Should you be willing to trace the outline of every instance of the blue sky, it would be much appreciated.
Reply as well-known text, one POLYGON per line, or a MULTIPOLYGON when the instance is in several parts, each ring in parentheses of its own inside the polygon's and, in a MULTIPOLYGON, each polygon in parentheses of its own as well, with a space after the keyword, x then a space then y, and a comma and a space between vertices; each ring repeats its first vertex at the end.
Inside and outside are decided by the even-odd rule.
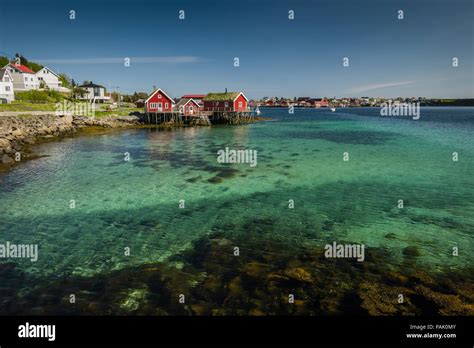
POLYGON ((329 96, 415 96, 461 98, 474 97, 473 0, 409 0, 405 1, 379 0, 335 0, 331 1, 291 0, 214 0, 160 0, 95 0, 34 1, 0 0, 0 53, 12 55, 18 52, 31 60, 40 62, 57 71, 66 73, 78 82, 89 80, 108 86, 120 86, 120 92, 151 91, 154 86, 161 87, 175 97, 187 93, 205 93, 210 91, 243 90, 251 99, 266 96, 329 96), (452 57, 459 57, 459 67, 452 68, 452 57), (76 10, 76 20, 69 20, 69 10, 76 10), (295 20, 288 20, 288 10, 295 10, 295 20), (404 10, 404 20, 397 20, 397 10, 404 10), (182 8, 185 12, 186 19, 180 20, 177 14, 182 8), (131 58, 131 67, 124 67, 124 57, 131 58), (343 57, 349 57, 349 67, 342 67, 343 57), (234 57, 240 58, 240 67, 234 67, 234 57))

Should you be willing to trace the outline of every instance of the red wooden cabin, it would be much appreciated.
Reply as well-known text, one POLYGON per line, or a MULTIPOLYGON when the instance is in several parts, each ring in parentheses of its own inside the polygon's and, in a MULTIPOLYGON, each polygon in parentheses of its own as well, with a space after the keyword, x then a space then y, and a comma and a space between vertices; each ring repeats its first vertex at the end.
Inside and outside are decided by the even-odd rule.
POLYGON ((145 102, 145 112, 151 112, 149 113, 160 112, 172 112, 175 103, 173 99, 167 94, 162 89, 158 88, 149 96, 145 102))
POLYGON ((203 99, 205 111, 220 111, 243 112, 248 111, 248 98, 241 92, 227 92, 225 93, 210 93, 203 99))
POLYGON ((176 110, 177 110, 182 114, 187 116, 198 115, 200 110, 200 106, 198 102, 191 98, 182 98, 176 105, 176 110))

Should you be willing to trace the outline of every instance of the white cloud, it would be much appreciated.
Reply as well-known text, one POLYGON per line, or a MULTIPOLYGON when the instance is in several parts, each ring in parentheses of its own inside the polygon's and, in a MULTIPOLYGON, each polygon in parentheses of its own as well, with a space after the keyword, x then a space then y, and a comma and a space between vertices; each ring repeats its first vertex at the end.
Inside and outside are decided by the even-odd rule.
POLYGON ((349 93, 360 93, 381 89, 395 87, 401 86, 410 85, 415 83, 415 81, 401 81, 399 82, 392 82, 376 84, 372 84, 360 86, 353 87, 348 90, 349 93))
POLYGON ((182 63, 193 63, 199 61, 199 57, 191 56, 157 56, 155 57, 113 57, 105 58, 81 58, 59 59, 31 59, 32 61, 36 61, 43 64, 123 64, 125 58, 130 58, 130 64, 141 63, 169 63, 173 64, 182 63))

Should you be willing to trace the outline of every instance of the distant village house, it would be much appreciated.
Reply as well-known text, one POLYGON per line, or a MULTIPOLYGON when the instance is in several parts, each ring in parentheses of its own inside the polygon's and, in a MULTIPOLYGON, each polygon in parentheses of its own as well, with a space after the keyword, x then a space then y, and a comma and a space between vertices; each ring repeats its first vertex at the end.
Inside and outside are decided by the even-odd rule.
POLYGON ((24 65, 17 63, 10 63, 5 66, 4 69, 7 69, 13 79, 13 86, 15 91, 19 91, 36 90, 40 87, 39 81, 35 73, 31 69, 24 65))
POLYGON ((47 67, 44 67, 36 73, 39 83, 41 88, 46 88, 54 90, 60 90, 61 88, 61 82, 59 79, 59 75, 47 67))
POLYGON ((79 86, 78 87, 84 90, 86 93, 82 95, 76 95, 77 100, 78 99, 83 99, 91 101, 93 101, 96 103, 102 103, 110 101, 111 97, 107 95, 106 94, 106 90, 104 86, 99 85, 95 84, 91 81, 87 81, 87 82, 79 86))
POLYGON ((7 69, 0 69, 0 103, 9 103, 13 101, 15 99, 14 96, 13 78, 12 77, 7 69))

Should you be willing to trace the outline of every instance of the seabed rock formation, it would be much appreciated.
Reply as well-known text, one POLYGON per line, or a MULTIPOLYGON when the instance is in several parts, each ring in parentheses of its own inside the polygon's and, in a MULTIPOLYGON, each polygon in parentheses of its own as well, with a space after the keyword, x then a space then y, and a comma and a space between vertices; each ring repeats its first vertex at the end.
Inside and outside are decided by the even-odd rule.
POLYGON ((7 314, 153 315, 371 315, 379 316, 396 315, 474 315, 474 301, 473 268, 433 275, 417 269, 394 270, 386 263, 390 256, 383 250, 372 248, 367 249, 365 263, 344 259, 326 259, 321 250, 295 249, 274 241, 257 245, 249 239, 230 240, 220 234, 197 241, 192 249, 175 256, 166 262, 123 269, 90 277, 73 276, 52 280, 42 281, 17 270, 13 262, 0 264, 0 278, 5 280, 4 285, 0 290, 0 313, 7 314), (233 248, 237 244, 241 251, 240 256, 233 256, 233 248), (18 287, 27 287, 31 282, 31 290, 18 292, 18 287), (70 294, 76 294, 76 303, 70 304, 70 294), (289 302, 289 295, 294 295, 294 302, 289 302), (403 294, 403 303, 398 302, 403 294))

